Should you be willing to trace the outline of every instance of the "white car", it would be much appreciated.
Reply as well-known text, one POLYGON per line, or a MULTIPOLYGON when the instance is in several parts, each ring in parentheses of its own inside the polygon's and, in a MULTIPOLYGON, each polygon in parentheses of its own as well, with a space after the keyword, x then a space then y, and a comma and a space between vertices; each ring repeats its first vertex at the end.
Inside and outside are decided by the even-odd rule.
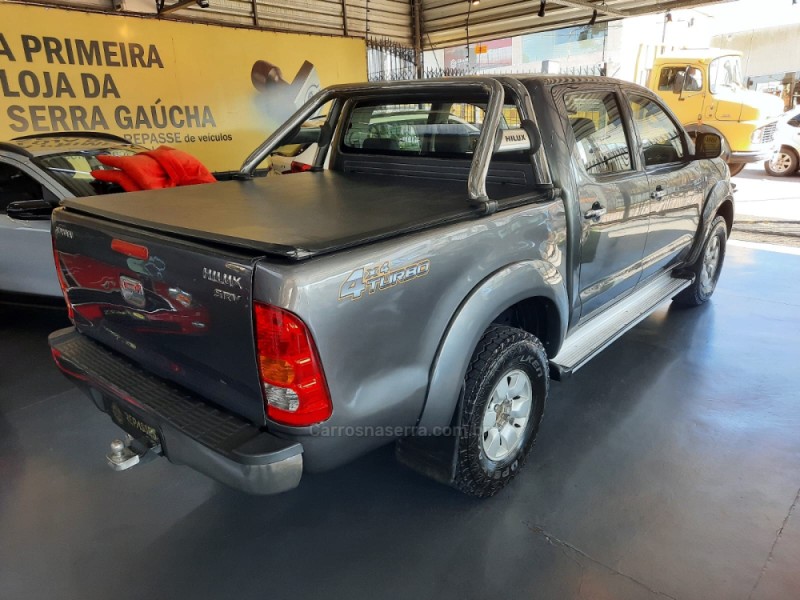
POLYGON ((309 142, 285 145, 278 148, 274 153, 270 155, 271 161, 271 174, 285 174, 303 172, 311 169, 318 149, 318 144, 315 142, 309 142))
POLYGON ((85 133, 41 134, 23 137, 0 143, 0 296, 39 296, 62 297, 53 259, 50 226, 50 214, 62 199, 123 191, 118 186, 98 181, 91 177, 90 170, 106 168, 96 158, 97 154, 131 155, 145 150, 120 137, 105 134, 85 133))
POLYGON ((317 116, 302 124, 300 130, 294 139, 295 143, 285 145, 278 148, 270 155, 270 174, 284 174, 302 172, 310 170, 317 153, 320 129, 325 123, 325 116, 317 116))
POLYGON ((765 161, 764 166, 765 170, 769 175, 784 177, 796 173, 800 164, 800 107, 795 107, 783 115, 778 121, 776 133, 776 143, 780 144, 780 148, 770 161, 765 161))

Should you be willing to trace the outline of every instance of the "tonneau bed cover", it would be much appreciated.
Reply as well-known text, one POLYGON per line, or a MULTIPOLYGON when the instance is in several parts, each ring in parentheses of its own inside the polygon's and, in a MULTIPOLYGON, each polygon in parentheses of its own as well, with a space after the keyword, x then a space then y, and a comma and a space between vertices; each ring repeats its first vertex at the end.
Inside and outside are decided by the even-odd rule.
MULTIPOLYGON (((378 240, 387 237, 476 216, 481 212, 470 205, 464 181, 433 181, 415 178, 342 173, 325 171, 150 191, 65 200, 63 204, 69 209, 161 233, 173 234, 191 239, 237 247, 296 260, 378 240)), ((496 191, 512 196, 519 186, 498 186, 496 191)))

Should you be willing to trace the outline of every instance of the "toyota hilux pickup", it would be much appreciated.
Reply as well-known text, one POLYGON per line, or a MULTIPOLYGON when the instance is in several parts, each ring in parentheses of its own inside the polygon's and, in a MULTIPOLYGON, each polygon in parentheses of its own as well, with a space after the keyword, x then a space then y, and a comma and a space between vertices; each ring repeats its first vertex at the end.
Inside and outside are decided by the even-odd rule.
POLYGON ((519 472, 533 446, 552 379, 567 377, 668 299, 689 307, 707 301, 716 287, 733 218, 733 197, 717 134, 709 133, 690 139, 673 114, 654 94, 637 85, 602 77, 499 76, 333 86, 318 93, 246 159, 236 180, 205 186, 67 200, 53 213, 52 234, 60 282, 74 326, 49 335, 54 361, 128 436, 112 443, 108 464, 119 470, 161 455, 245 492, 268 495, 296 487, 304 474, 331 469, 384 444, 395 443, 398 461, 475 497, 492 496, 519 472), (253 179, 273 151, 294 141, 304 122, 319 113, 327 116, 315 133, 316 153, 309 172, 253 179), (391 115, 415 113, 414 123, 391 115))

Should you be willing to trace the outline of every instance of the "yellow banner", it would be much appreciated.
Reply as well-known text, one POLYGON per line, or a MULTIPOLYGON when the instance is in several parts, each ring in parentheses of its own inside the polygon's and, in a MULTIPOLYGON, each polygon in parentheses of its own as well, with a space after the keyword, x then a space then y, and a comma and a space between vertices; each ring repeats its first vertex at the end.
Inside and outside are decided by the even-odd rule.
POLYGON ((226 27, 8 4, 0 3, 0 141, 30 134, 73 131, 96 131, 118 134, 142 146, 155 147, 165 144, 190 152, 215 171, 237 169, 250 151, 321 87, 336 83, 366 80, 366 52, 364 40, 268 32, 226 27))

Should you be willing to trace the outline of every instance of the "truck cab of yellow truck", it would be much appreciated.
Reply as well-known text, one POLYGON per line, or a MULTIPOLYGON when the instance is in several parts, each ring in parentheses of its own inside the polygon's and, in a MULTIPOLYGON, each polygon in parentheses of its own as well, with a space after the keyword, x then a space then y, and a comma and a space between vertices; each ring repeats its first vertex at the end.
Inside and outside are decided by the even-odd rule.
POLYGON ((732 176, 738 174, 747 163, 767 161, 775 151, 774 140, 777 118, 783 111, 783 102, 778 98, 767 94, 746 89, 741 74, 741 52, 721 49, 689 49, 662 55, 655 58, 647 86, 664 100, 690 134, 698 132, 714 132, 722 137, 723 157, 728 165, 732 176))

